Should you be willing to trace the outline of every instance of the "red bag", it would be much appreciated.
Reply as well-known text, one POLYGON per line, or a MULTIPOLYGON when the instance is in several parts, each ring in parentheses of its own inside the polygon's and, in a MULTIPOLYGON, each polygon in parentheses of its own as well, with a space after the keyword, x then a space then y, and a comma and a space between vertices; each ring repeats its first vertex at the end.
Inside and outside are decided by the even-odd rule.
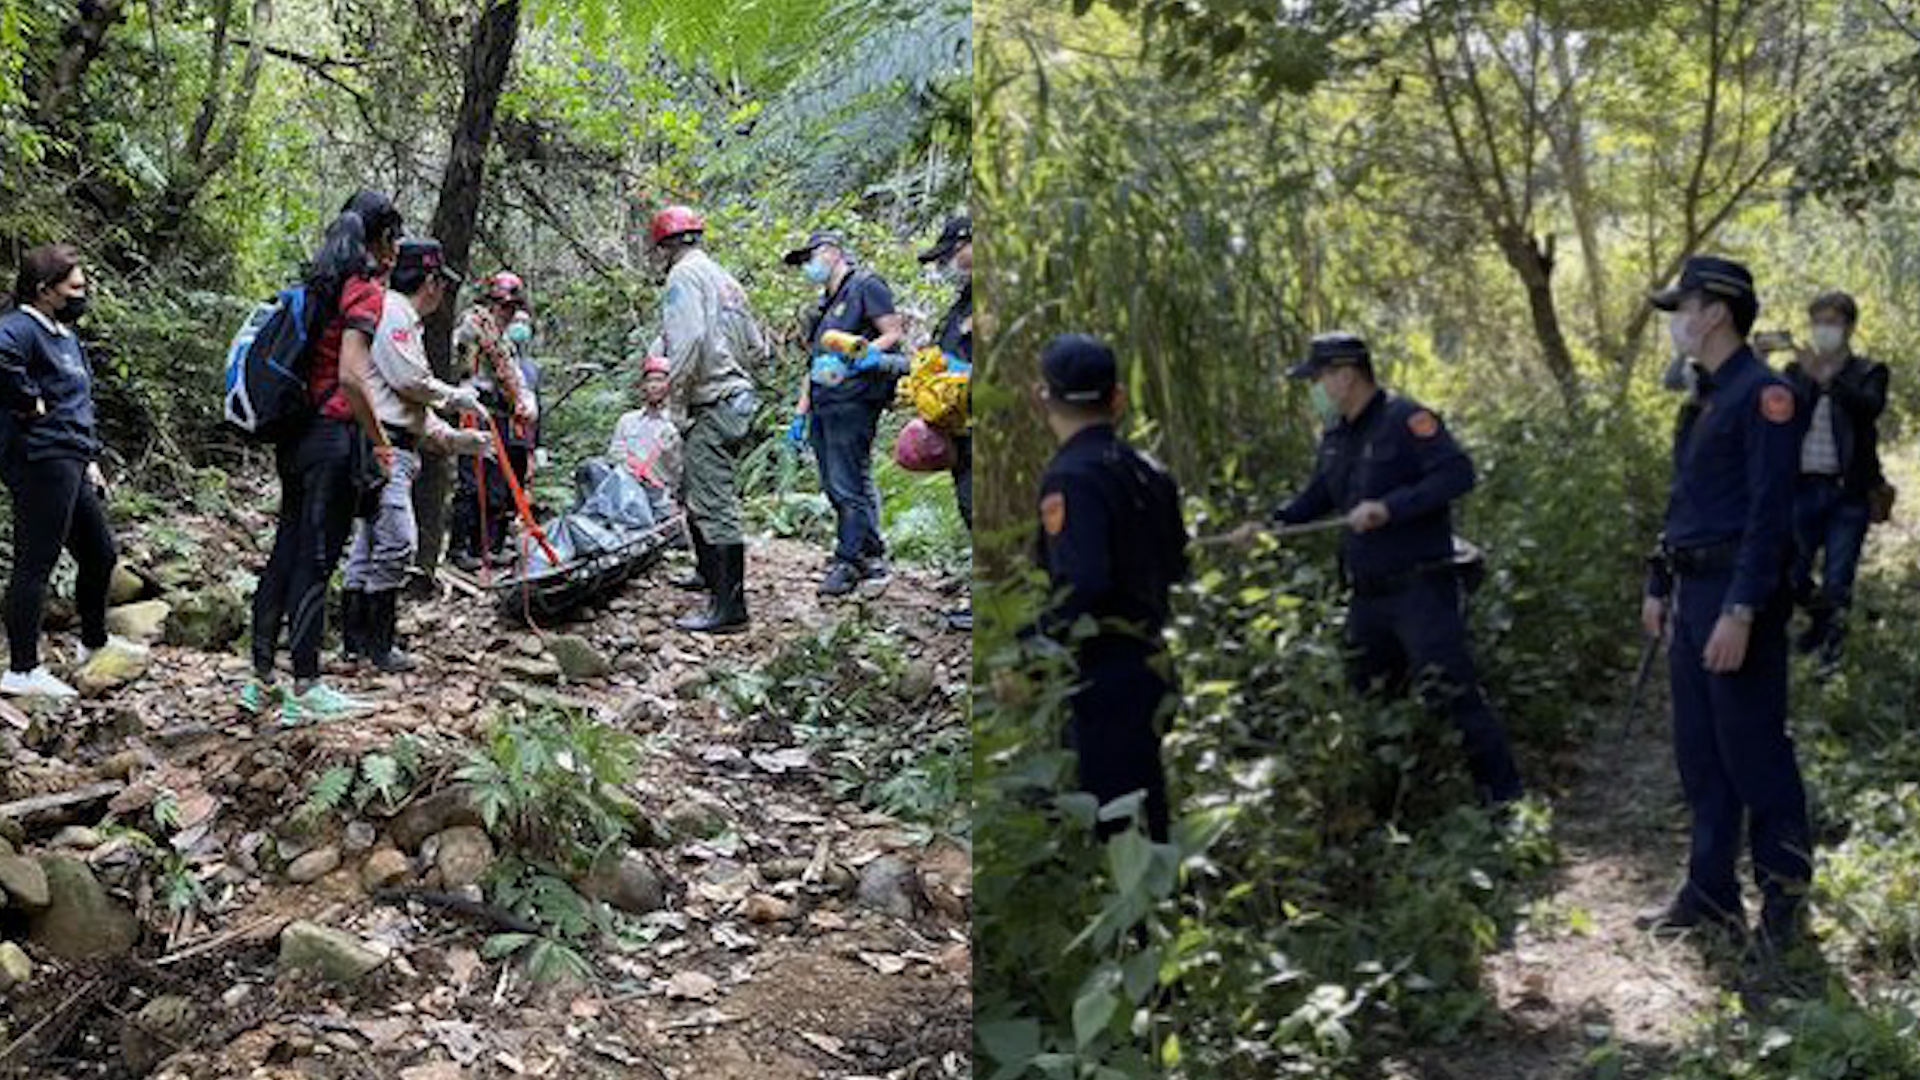
POLYGON ((955 462, 955 451, 951 438, 922 418, 915 418, 902 428, 894 448, 894 460, 904 469, 914 472, 932 472, 950 469, 955 462))

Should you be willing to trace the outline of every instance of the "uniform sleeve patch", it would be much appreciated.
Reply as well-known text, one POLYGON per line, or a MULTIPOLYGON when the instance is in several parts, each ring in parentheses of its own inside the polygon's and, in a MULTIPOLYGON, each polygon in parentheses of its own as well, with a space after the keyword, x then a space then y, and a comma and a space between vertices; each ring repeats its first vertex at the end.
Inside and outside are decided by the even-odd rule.
POLYGON ((1040 506, 1043 529, 1048 536, 1058 536, 1066 525, 1067 506, 1064 493, 1054 492, 1046 494, 1042 499, 1040 506))
POLYGON ((1411 414, 1408 419, 1407 424, 1410 431, 1417 437, 1425 439, 1435 436, 1440 431, 1440 424, 1438 418, 1430 411, 1422 409, 1411 414))
POLYGON ((1777 424, 1783 424, 1792 420, 1795 413, 1795 401, 1792 392, 1785 387, 1776 384, 1766 387, 1762 392, 1760 400, 1761 412, 1768 420, 1777 424))

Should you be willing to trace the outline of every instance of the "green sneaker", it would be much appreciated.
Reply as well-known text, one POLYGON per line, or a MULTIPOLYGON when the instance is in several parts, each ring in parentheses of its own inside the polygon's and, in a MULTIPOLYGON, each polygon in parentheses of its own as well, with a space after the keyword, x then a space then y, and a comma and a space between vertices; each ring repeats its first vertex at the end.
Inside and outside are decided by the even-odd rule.
POLYGON ((249 716, 260 716, 274 704, 284 700, 285 692, 279 685, 264 682, 258 679, 250 679, 240 692, 240 709, 249 716))
POLYGON ((283 710, 282 722, 290 725, 311 722, 327 722, 365 715, 375 710, 373 705, 337 691, 323 683, 315 683, 304 693, 289 699, 283 710))

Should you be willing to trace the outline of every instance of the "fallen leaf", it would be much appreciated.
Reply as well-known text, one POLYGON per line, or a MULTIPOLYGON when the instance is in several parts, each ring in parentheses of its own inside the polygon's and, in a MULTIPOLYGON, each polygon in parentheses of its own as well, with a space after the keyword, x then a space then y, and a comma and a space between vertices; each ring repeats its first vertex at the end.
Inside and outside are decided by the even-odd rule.
POLYGON ((908 960, 898 955, 862 951, 857 954, 861 960, 883 975, 895 975, 904 972, 909 966, 908 960))
POLYGON ((709 1002, 717 999, 719 992, 719 983, 714 978, 698 971, 687 970, 679 972, 669 981, 667 992, 668 998, 709 1002))

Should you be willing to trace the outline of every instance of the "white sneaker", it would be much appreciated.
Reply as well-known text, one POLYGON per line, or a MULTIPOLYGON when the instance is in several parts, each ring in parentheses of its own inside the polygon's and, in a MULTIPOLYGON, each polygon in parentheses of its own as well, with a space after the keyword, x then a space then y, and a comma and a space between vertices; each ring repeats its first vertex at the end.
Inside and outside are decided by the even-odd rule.
POLYGON ((96 653, 107 649, 138 655, 143 655, 149 652, 149 646, 118 635, 110 635, 107 643, 97 649, 88 648, 83 643, 78 646, 78 665, 84 667, 96 653))
POLYGON ((43 665, 27 673, 8 671, 0 680, 0 694, 21 697, 44 697, 54 699, 70 699, 78 697, 78 691, 52 674, 43 665))

